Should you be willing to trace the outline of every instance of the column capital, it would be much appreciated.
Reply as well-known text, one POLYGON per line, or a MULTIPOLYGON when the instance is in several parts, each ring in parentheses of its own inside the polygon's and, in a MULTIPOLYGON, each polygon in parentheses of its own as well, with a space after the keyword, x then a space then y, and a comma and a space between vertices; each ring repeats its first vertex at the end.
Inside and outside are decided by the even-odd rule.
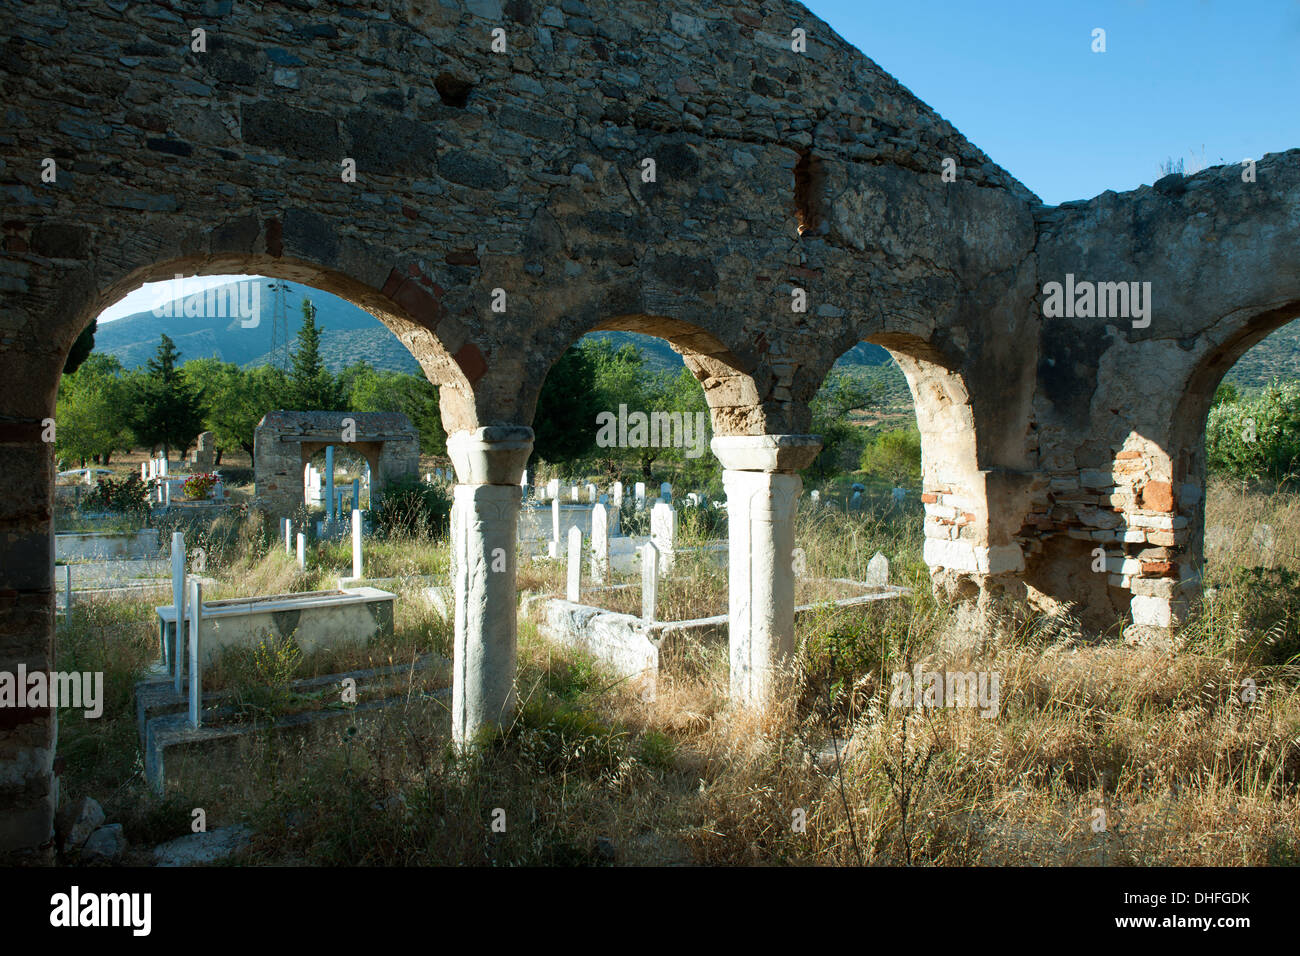
POLYGON ((712 451, 726 469, 740 471, 797 473, 812 463, 822 446, 821 437, 816 435, 792 434, 766 434, 749 436, 715 436, 711 442, 712 451))
POLYGON ((518 425, 492 425, 468 431, 458 431, 448 436, 447 447, 460 483, 472 485, 511 485, 518 486, 525 466, 533 448, 534 432, 530 427, 518 425))

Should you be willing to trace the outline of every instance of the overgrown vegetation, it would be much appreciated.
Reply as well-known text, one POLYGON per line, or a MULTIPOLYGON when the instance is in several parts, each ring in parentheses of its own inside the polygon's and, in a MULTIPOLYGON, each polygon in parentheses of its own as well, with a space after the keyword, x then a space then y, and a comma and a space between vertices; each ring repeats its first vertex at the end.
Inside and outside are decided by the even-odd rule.
MULTIPOLYGON (((916 544, 921 510, 882 498, 860 515, 831 507, 799 513, 798 538, 812 574, 854 577, 878 549, 894 558, 894 580, 917 585, 910 598, 855 610, 825 608, 800 623, 798 660, 778 706, 761 717, 728 707, 725 653, 663 681, 651 702, 582 654, 560 649, 521 625, 517 718, 479 752, 463 757, 449 748, 444 672, 423 681, 407 669, 384 688, 404 701, 371 717, 361 714, 303 747, 260 735, 240 754, 199 767, 165 800, 144 789, 131 701, 132 683, 156 654, 156 635, 143 604, 83 604, 59 631, 60 668, 108 671, 108 706, 99 722, 61 714, 60 747, 67 793, 96 795, 137 845, 188 833, 188 807, 207 807, 210 826, 247 821, 257 834, 243 862, 270 864, 600 865, 614 863, 1293 865, 1300 860, 1296 823, 1300 816, 1300 670, 1295 663, 1296 575, 1300 573, 1300 499, 1217 483, 1209 492, 1209 521, 1228 530, 1211 556, 1206 604, 1180 633, 1177 654, 1091 641, 1067 617, 1045 618, 1015 607, 994 607, 979 626, 931 594, 916 544), (996 717, 967 708, 890 707, 892 675, 918 665, 927 670, 996 671, 1001 683, 996 717), (1273 529, 1267 550, 1257 543, 1261 523, 1273 529), (1100 808, 1108 825, 1093 829, 1100 808)), ((305 676, 450 652, 449 625, 407 591, 392 641, 316 662, 281 643, 208 674, 262 713, 326 706, 325 696, 299 700, 288 687, 305 676)), ((345 566, 345 554, 321 549, 304 575, 278 547, 254 547, 263 530, 248 523, 210 535, 222 594, 273 593, 312 586, 345 566)), ((391 538, 389 563, 426 566, 422 554, 446 551, 440 542, 391 538)), ((520 586, 559 586, 527 566, 520 586)))

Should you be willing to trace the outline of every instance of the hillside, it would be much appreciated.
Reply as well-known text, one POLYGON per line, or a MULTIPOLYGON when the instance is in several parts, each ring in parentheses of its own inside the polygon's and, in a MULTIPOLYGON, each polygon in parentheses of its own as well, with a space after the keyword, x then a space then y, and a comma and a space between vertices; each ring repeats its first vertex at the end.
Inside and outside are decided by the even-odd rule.
POLYGON ((1255 389, 1264 386, 1273 378, 1288 379, 1300 379, 1300 322, 1292 322, 1273 333, 1250 349, 1224 378, 1243 390, 1255 389))
MULTIPOLYGON (((323 329, 321 351, 328 367, 336 372, 362 358, 378 369, 417 373, 420 367, 392 332, 365 312, 345 300, 310 287, 257 277, 260 314, 258 325, 246 329, 239 318, 156 316, 148 310, 100 325, 96 335, 96 351, 117 357, 129 369, 143 364, 155 353, 161 334, 166 333, 175 341, 183 359, 214 357, 246 367, 270 362, 274 334, 277 347, 287 337, 290 347, 301 323, 301 300, 307 295, 317 309, 316 322, 323 329), (276 284, 286 287, 277 299, 276 284)), ((286 353, 277 348, 276 361, 283 361, 286 353)))

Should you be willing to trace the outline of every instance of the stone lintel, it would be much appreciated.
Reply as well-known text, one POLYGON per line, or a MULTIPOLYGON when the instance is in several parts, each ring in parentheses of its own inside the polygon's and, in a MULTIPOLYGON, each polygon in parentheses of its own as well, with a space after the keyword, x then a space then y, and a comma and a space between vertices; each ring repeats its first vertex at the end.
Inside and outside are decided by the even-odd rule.
POLYGON ((812 463, 822 446, 821 436, 811 435, 785 434, 776 435, 769 434, 752 436, 717 436, 712 439, 711 448, 726 469, 736 471, 777 472, 797 473, 812 463))

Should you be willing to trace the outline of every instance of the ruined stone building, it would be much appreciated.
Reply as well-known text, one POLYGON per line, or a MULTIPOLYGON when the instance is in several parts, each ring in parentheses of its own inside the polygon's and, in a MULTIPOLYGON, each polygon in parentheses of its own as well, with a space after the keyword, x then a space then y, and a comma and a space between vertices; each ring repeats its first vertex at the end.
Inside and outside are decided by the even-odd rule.
MULTIPOLYGON (((453 722, 461 739, 513 707, 515 571, 491 573, 485 555, 502 546, 511 554, 535 403, 549 367, 583 334, 604 328, 658 335, 674 345, 706 390, 731 509, 732 686, 741 699, 762 700, 768 668, 792 649, 792 606, 785 599, 799 472, 816 453, 808 404, 838 356, 864 340, 889 348, 910 381, 923 442, 927 557, 939 588, 974 600, 999 594, 1074 605, 1088 624, 1168 627, 1195 597, 1201 561, 1205 418, 1216 383, 1246 349, 1300 312, 1300 150, 1263 157, 1249 178, 1235 165, 1051 208, 801 5, 783 0, 421 0, 161 3, 1 0, 3 251, 0 262, 0 668, 52 666, 54 634, 51 444, 43 440, 67 350, 92 317, 141 284, 183 274, 260 274, 305 283, 351 300, 391 327, 438 386, 455 468, 456 652, 453 722), (1044 285, 1151 282, 1149 318, 1043 317, 1044 285), (1092 570, 1100 546, 1111 567, 1092 570)), ((47 709, 0 710, 0 850, 46 840, 57 792, 54 717, 47 709)))

